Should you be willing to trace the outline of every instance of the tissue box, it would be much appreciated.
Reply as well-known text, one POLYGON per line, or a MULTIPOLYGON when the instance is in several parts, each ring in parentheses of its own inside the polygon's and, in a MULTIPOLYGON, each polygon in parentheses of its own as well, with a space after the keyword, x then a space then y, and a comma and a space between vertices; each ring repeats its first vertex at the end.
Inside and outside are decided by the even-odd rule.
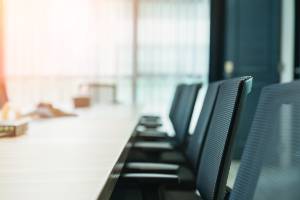
POLYGON ((77 108, 83 108, 90 107, 91 102, 91 98, 87 96, 81 96, 77 97, 74 97, 73 99, 74 107, 77 108))
POLYGON ((15 121, 4 121, 0 122, 0 137, 16 137, 25 134, 28 128, 28 121, 26 120, 17 120, 15 121))

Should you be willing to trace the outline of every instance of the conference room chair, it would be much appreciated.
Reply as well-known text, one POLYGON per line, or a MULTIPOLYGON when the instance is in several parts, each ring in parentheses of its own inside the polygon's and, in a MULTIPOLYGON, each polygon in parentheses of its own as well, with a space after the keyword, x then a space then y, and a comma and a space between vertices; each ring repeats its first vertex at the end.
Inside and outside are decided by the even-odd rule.
MULTIPOLYGON (((158 134, 159 136, 161 132, 155 129, 163 125, 162 119, 161 116, 153 115, 144 115, 140 117, 139 124, 141 127, 142 125, 141 130, 139 133, 140 135, 144 135, 150 137, 153 135, 155 135, 152 137, 157 137, 158 134)), ((178 84, 175 90, 174 96, 172 102, 169 113, 169 116, 168 116, 172 124, 173 122, 174 124, 174 118, 180 97, 185 84, 181 83, 182 84, 178 84)), ((162 134, 162 137, 166 137, 168 135, 166 134, 162 134)))
MULTIPOLYGON (((158 129, 163 125, 162 118, 159 116, 143 115, 140 119, 139 123, 136 129, 136 135, 138 139, 145 140, 155 140, 170 139, 168 132, 158 129), (149 123, 153 124, 149 126, 149 123)), ((174 126, 176 116, 176 112, 178 109, 180 100, 182 97, 183 90, 186 89, 186 84, 182 83, 177 85, 168 116, 170 121, 171 125, 174 126)))
POLYGON ((172 151, 165 151, 158 153, 153 154, 153 155, 146 152, 139 152, 140 157, 135 157, 136 162, 128 162, 125 167, 124 172, 138 171, 152 171, 164 171, 164 172, 177 170, 179 165, 173 165, 169 163, 183 164, 188 162, 187 159, 195 168, 198 163, 198 158, 201 152, 203 145, 203 141, 205 140, 213 111, 214 111, 215 104, 220 86, 223 81, 219 81, 209 84, 204 100, 203 104, 194 132, 191 137, 186 148, 182 149, 176 149, 172 151))
MULTIPOLYGON (((194 192, 195 188, 202 192, 204 197, 213 196, 211 199, 220 199, 220 197, 224 196, 226 191, 226 183, 230 166, 232 154, 232 149, 236 134, 242 108, 247 95, 251 91, 252 81, 252 77, 242 77, 223 82, 220 87, 206 140, 205 141, 199 165, 196 171, 197 177, 191 181, 192 185, 190 187, 190 182, 187 184, 184 179, 185 177, 179 173, 173 174, 136 173, 126 173, 122 175, 117 187, 111 199, 118 199, 120 194, 124 199, 128 198, 137 199, 141 197, 141 199, 159 199, 161 193, 159 188, 163 188, 167 192, 166 188, 190 188, 188 189, 194 192), (134 194, 137 196, 130 196, 134 194), (128 194, 128 197, 124 196, 128 194)), ((190 193, 184 192, 174 196, 178 199, 185 199, 190 193)))
MULTIPOLYGON (((227 193, 226 199, 235 200, 261 200, 270 199, 275 200, 290 199, 288 200, 300 199, 300 192, 299 188, 300 182, 300 158, 299 154, 300 150, 300 127, 299 123, 300 119, 300 81, 293 81, 295 82, 284 84, 277 84, 266 87, 262 90, 257 109, 243 154, 235 183, 233 189, 227 193)), ((191 191, 169 190, 160 190, 160 197, 165 200, 172 199, 184 199, 188 200, 193 199, 207 199, 199 195, 202 191, 198 191, 198 195, 191 191), (183 192, 191 196, 182 198, 178 198, 183 192)), ((212 196, 208 196, 210 200, 212 196)))
POLYGON ((262 91, 256 112, 241 161, 240 166, 235 183, 231 192, 230 200, 293 200, 300 199, 300 134, 300 80, 285 84, 277 84, 265 87, 262 91))
POLYGON ((167 151, 173 150, 175 148, 179 148, 185 144, 189 134, 189 129, 190 123, 193 113, 194 107, 198 94, 199 88, 200 90, 201 84, 199 83, 184 85, 179 100, 178 105, 176 108, 174 119, 173 127, 175 132, 175 136, 168 139, 164 141, 158 140, 160 141, 151 141, 139 140, 134 142, 132 149, 136 151, 148 151, 152 152, 167 151))

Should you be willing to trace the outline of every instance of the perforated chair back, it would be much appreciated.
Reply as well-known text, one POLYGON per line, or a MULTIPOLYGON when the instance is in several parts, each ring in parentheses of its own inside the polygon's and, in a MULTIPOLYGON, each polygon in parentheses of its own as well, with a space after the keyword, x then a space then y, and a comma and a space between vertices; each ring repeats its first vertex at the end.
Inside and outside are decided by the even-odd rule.
POLYGON ((197 176, 197 188, 203 199, 208 200, 216 200, 223 199, 225 195, 226 185, 231 161, 233 144, 236 134, 240 117, 240 113, 247 95, 250 93, 252 86, 252 77, 242 77, 224 81, 221 85, 218 93, 214 111, 212 117, 200 160, 197 176))
POLYGON ((195 84, 185 85, 180 96, 180 97, 175 115, 173 126, 175 133, 175 138, 178 145, 183 145, 185 142, 187 137, 186 137, 189 133, 189 127, 193 113, 194 107, 198 94, 198 92, 201 86, 201 84, 197 83, 195 84))
POLYGON ((288 84, 278 84, 265 87, 262 91, 257 109, 243 154, 240 167, 238 173, 232 192, 230 196, 230 200, 280 200, 300 199, 300 108, 300 81, 296 81, 288 84))
POLYGON ((203 146, 207 133, 208 129, 214 109, 220 84, 221 85, 222 81, 220 81, 209 84, 204 100, 200 115, 199 116, 193 135, 191 137, 187 147, 186 152, 187 157, 190 162, 192 167, 196 170, 198 166, 200 156, 202 152, 203 146))
POLYGON ((180 98, 185 84, 178 84, 176 88, 172 102, 170 109, 169 116, 169 118, 172 124, 174 124, 175 117, 176 115, 176 111, 179 105, 178 106, 180 98))

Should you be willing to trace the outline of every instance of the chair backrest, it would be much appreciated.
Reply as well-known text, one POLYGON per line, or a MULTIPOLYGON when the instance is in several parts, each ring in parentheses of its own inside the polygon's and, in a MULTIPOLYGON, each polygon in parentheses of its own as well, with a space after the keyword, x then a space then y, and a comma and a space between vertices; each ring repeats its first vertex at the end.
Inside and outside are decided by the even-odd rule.
POLYGON ((172 124, 173 123, 174 123, 175 118, 176 114, 176 110, 179 105, 177 104, 179 104, 179 100, 181 96, 185 84, 178 84, 175 91, 171 106, 169 114, 169 118, 172 124))
POLYGON ((178 145, 182 145, 185 143, 187 136, 189 133, 189 127, 193 113, 194 107, 198 94, 198 92, 202 84, 196 83, 194 84, 185 85, 180 96, 180 97, 175 115, 173 126, 175 133, 175 138, 178 145))
POLYGON ((203 149, 203 145, 206 138, 207 133, 208 129, 214 109, 220 84, 221 85, 222 81, 220 81, 209 84, 204 100, 200 115, 199 116, 194 132, 189 141, 188 145, 186 149, 186 155, 192 167, 196 170, 200 159, 199 159, 203 149))
POLYGON ((241 162, 237 177, 232 191, 230 196, 230 200, 263 200, 268 199, 272 200, 293 199, 300 199, 300 108, 300 80, 295 82, 284 84, 278 84, 265 87, 262 91, 259 102, 246 145, 243 153, 241 162))
POLYGON ((224 81, 220 86, 214 110, 201 156, 197 176, 197 189, 204 200, 216 200, 223 199, 225 195, 226 186, 232 155, 232 150, 240 118, 240 114, 247 96, 250 92, 252 87, 252 77, 245 77, 237 78, 224 81))

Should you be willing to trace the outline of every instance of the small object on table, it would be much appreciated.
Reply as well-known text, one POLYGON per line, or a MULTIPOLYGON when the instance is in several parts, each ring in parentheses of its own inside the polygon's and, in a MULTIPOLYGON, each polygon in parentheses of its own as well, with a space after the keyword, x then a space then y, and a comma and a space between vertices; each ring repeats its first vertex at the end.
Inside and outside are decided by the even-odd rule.
POLYGON ((85 108, 90 107, 91 102, 91 98, 88 96, 77 96, 79 97, 74 97, 73 99, 74 107, 77 108, 85 108))
POLYGON ((94 103, 111 103, 116 104, 118 103, 117 98, 117 90, 118 92, 117 84, 113 82, 109 83, 110 82, 103 82, 91 81, 93 82, 84 83, 79 85, 79 89, 80 95, 87 95, 91 98, 91 102, 94 103))
POLYGON ((26 120, 17 120, 15 121, 1 121, 0 124, 0 137, 16 137, 25 134, 28 128, 28 121, 26 120))
POLYGON ((32 112, 22 115, 23 118, 28 117, 32 119, 46 119, 64 117, 68 117, 77 116, 77 115, 73 113, 69 113, 55 107, 50 103, 43 103, 43 102, 38 104, 36 109, 32 112))

